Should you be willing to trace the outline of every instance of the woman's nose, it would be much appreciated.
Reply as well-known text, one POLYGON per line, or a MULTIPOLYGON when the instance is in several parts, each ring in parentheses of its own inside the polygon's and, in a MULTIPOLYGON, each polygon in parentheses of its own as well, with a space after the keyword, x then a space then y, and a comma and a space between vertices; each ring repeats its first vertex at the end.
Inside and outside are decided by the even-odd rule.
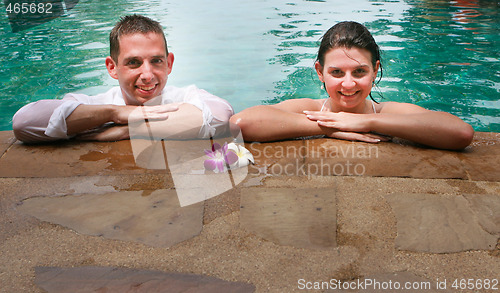
POLYGON ((347 74, 346 74, 343 81, 342 82, 342 87, 347 88, 353 88, 355 85, 356 84, 354 80, 351 75, 347 74))

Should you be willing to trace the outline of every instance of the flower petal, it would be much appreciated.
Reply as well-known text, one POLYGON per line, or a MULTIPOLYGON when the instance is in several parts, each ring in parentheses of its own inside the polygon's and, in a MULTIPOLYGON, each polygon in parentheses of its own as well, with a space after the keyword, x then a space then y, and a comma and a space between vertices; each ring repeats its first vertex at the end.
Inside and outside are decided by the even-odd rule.
POLYGON ((225 158, 226 162, 230 165, 238 161, 239 157, 232 151, 228 151, 225 156, 225 158))
POLYGON ((249 160, 247 158, 243 157, 239 157, 237 165, 239 167, 243 167, 249 165, 249 160))
POLYGON ((216 166, 216 161, 211 159, 208 159, 204 161, 204 165, 205 169, 207 169, 213 171, 215 170, 216 166))
POLYGON ((215 152, 211 151, 212 150, 207 150, 205 149, 204 151, 207 156, 211 158, 215 158, 215 152))
POLYGON ((227 170, 225 162, 222 160, 217 160, 216 163, 216 169, 213 171, 217 173, 221 172, 225 172, 227 170))
POLYGON ((216 143, 215 143, 213 144, 212 145, 212 151, 215 152, 220 149, 221 149, 221 148, 220 144, 216 143))
POLYGON ((243 157, 247 159, 251 162, 254 163, 254 158, 252 154, 249 150, 242 146, 240 146, 240 149, 241 155, 238 156, 243 157))
POLYGON ((233 151, 237 154, 238 154, 240 150, 239 151, 239 146, 233 142, 232 142, 228 144, 228 150, 232 150, 233 151))
POLYGON ((222 152, 225 153, 227 152, 228 146, 227 141, 222 147, 222 152))

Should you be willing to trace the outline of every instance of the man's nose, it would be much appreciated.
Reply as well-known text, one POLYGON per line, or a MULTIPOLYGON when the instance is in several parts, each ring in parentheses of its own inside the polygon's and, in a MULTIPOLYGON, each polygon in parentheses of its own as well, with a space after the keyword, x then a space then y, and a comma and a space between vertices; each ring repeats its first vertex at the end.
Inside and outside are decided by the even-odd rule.
POLYGON ((154 78, 153 69, 150 63, 148 62, 144 62, 142 65, 141 75, 140 77, 143 82, 149 82, 154 78))

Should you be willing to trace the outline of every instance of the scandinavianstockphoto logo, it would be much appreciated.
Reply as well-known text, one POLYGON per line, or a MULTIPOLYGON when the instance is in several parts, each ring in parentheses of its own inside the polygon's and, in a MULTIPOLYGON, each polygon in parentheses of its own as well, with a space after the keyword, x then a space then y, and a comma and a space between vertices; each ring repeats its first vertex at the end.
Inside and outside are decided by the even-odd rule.
POLYGON ((256 160, 274 162, 271 164, 259 167, 259 172, 265 174, 292 176, 308 176, 309 179, 313 176, 338 176, 342 175, 353 176, 363 176, 366 172, 366 162, 379 158, 379 146, 371 144, 363 144, 345 141, 340 143, 328 145, 329 146, 315 144, 310 140, 305 140, 304 144, 297 146, 297 144, 283 145, 262 144, 258 142, 251 143, 249 149, 256 160))
POLYGON ((207 200, 225 192, 235 187, 247 177, 249 164, 253 162, 253 157, 249 151, 245 149, 241 138, 224 138, 213 140, 204 139, 196 140, 151 140, 146 138, 131 135, 131 142, 135 160, 137 165, 143 168, 161 170, 168 169, 174 184, 180 206, 186 206, 207 200))
POLYGON ((166 136, 164 127, 155 127, 147 120, 139 107, 129 117, 129 135, 136 165, 145 169, 168 170, 171 177, 181 206, 186 206, 207 200, 225 192, 235 187, 245 179, 248 173, 248 165, 254 162, 252 154, 245 148, 241 132, 236 135, 228 137, 205 139, 190 139, 204 129, 196 128, 187 128, 169 129, 168 139, 161 139, 166 136))
POLYGON ((4 0, 5 10, 7 14, 12 31, 13 32, 19 32, 47 22, 63 15, 75 7, 79 0, 4 0))

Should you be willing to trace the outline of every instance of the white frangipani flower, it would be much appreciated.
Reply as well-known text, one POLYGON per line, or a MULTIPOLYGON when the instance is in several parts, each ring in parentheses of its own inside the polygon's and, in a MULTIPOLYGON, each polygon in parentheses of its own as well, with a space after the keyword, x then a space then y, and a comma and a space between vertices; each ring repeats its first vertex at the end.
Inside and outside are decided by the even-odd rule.
POLYGON ((235 167, 237 168, 249 165, 249 162, 254 163, 254 158, 251 152, 248 150, 243 146, 233 142, 228 144, 228 151, 232 151, 233 152, 237 155, 238 159, 238 160, 231 165, 231 167, 235 167))

